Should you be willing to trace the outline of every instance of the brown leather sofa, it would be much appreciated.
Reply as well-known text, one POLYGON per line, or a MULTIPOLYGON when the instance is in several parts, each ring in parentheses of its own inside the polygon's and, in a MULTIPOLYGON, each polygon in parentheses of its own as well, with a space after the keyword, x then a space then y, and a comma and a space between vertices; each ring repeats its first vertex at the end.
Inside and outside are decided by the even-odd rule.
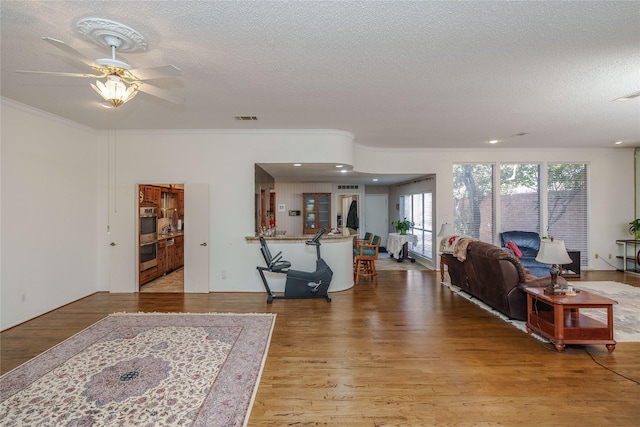
MULTIPOLYGON (((535 286, 548 286, 551 282, 551 277, 537 277, 530 274, 516 257, 505 249, 483 242, 475 241, 468 244, 465 261, 460 261, 451 254, 444 254, 445 256, 452 284, 458 287, 509 317, 518 320, 526 320, 527 307, 526 294, 521 288, 535 286)), ((564 278, 558 277, 558 284, 565 284, 564 278)))

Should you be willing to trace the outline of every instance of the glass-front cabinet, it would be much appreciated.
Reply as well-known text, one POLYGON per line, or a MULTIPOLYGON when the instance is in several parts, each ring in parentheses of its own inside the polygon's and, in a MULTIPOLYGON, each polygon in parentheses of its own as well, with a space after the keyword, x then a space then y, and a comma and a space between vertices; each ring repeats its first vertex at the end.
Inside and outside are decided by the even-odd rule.
POLYGON ((303 193, 303 234, 314 234, 323 229, 330 230, 331 206, 331 193, 303 193))

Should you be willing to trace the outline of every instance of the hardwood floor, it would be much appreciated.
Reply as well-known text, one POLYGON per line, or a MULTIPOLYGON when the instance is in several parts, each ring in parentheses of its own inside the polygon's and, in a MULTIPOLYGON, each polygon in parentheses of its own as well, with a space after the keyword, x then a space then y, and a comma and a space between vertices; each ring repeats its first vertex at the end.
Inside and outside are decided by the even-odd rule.
MULTIPOLYGON (((6 372, 113 312, 161 311, 167 312, 274 312, 278 315, 268 356, 248 426, 320 425, 339 426, 418 426, 438 425, 635 426, 639 419, 640 343, 619 343, 612 354, 603 346, 568 346, 564 353, 557 353, 552 346, 527 335, 440 285, 438 271, 379 271, 379 285, 361 284, 350 290, 331 294, 333 303, 322 300, 277 300, 268 306, 265 293, 150 294, 119 294, 97 293, 1 333, 1 373, 6 372)), ((640 276, 609 271, 585 273, 581 281, 615 280, 640 287, 640 276)))

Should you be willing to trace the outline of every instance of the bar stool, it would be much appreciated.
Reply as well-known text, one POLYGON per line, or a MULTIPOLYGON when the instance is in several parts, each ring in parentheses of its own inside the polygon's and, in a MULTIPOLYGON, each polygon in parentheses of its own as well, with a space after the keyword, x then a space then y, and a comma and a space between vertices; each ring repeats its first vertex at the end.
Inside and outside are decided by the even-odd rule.
POLYGON ((353 250, 354 254, 354 279, 356 284, 359 284, 360 277, 369 277, 373 279, 376 285, 378 283, 377 278, 377 273, 375 265, 375 261, 378 257, 379 248, 381 240, 380 236, 374 235, 370 244, 361 244, 353 250))

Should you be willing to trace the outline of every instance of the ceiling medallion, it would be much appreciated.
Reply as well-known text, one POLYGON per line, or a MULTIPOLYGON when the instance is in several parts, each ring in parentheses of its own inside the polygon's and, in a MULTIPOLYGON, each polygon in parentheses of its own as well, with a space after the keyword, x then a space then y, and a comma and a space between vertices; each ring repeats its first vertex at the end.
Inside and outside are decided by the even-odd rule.
POLYGON ((96 45, 111 48, 112 44, 108 40, 114 36, 121 40, 121 44, 117 47, 119 52, 127 52, 146 51, 147 44, 143 36, 135 30, 123 24, 107 19, 90 17, 81 19, 76 24, 76 31, 83 35, 84 39, 96 45))

